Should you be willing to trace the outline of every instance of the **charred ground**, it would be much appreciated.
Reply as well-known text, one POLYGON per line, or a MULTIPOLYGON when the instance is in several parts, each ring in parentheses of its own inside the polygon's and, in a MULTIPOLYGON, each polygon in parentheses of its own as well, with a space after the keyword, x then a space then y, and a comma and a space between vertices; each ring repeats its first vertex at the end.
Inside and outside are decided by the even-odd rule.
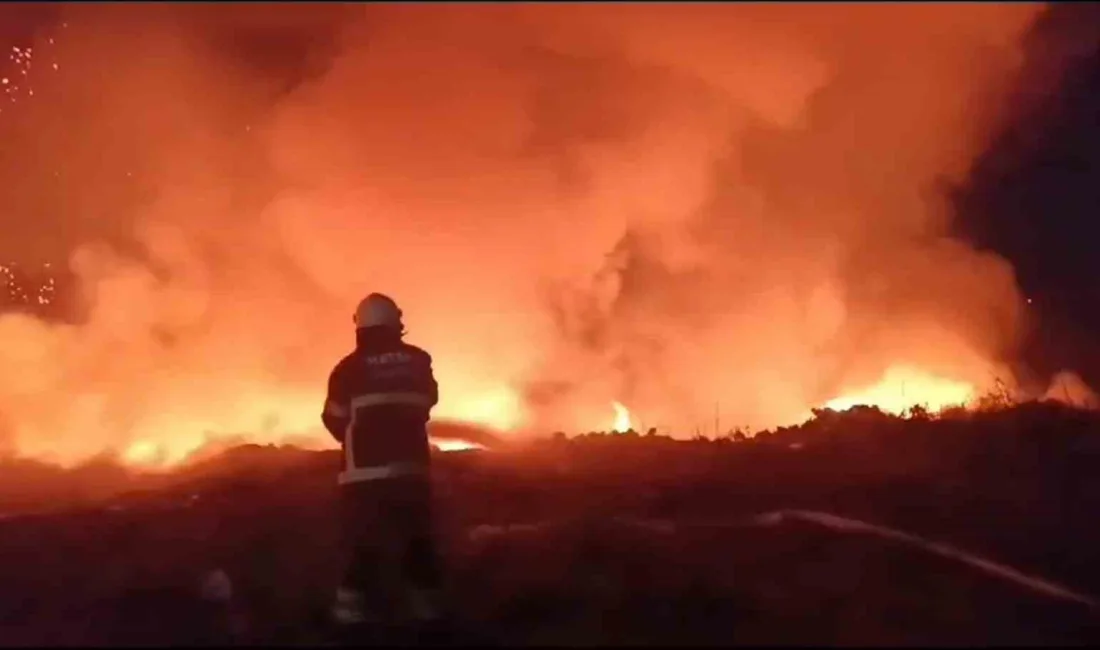
MULTIPOLYGON (((842 414, 824 412, 805 425, 738 441, 677 441, 657 436, 589 436, 486 451, 440 454, 437 466, 440 524, 453 574, 457 606, 467 618, 509 643, 889 644, 1086 643, 1100 641, 1095 615, 1085 605, 1053 599, 904 545, 794 522, 771 527, 739 526, 758 513, 793 508, 823 511, 884 525, 957 546, 1087 594, 1100 594, 1099 531, 1092 525, 1100 484, 1094 470, 1100 457, 1100 417, 1050 404, 1031 404, 1000 411, 903 420, 863 408, 842 414)), ((248 445, 168 476, 133 478, 106 463, 64 473, 26 465, 6 468, 2 494, 11 515, 0 523, 0 639, 4 644, 202 641, 204 610, 190 592, 204 572, 222 567, 234 582, 235 642, 312 643, 310 617, 326 603, 341 569, 333 513, 337 454, 248 445), (57 506, 52 512, 30 512, 45 496, 57 506)))

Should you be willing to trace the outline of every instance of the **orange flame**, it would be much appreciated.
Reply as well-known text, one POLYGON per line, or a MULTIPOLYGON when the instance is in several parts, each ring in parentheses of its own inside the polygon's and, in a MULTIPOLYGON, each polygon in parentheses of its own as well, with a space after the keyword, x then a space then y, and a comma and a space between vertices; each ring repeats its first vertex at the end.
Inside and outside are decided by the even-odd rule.
POLYGON ((915 406, 922 406, 934 412, 955 406, 965 406, 976 397, 976 389, 972 384, 934 375, 908 366, 892 366, 880 381, 857 391, 833 399, 824 404, 828 408, 838 411, 847 410, 858 405, 874 406, 885 412, 898 415, 915 406))
POLYGON ((632 425, 630 413, 626 406, 617 401, 612 404, 615 414, 614 421, 612 427, 615 432, 620 433, 624 433, 632 428, 632 425))
POLYGON ((483 445, 472 441, 453 439, 442 439, 433 441, 433 443, 439 450, 444 452, 483 449, 487 448, 483 445))

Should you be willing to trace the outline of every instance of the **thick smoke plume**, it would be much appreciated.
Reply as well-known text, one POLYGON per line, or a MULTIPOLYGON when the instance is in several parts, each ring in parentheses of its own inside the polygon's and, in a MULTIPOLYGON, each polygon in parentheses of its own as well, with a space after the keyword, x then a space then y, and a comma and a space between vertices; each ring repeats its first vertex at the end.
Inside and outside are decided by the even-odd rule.
POLYGON ((403 303, 411 340, 432 352, 443 391, 439 415, 514 429, 605 427, 617 399, 642 422, 687 432, 719 413, 728 426, 788 424, 823 403, 896 375, 914 395, 937 379, 978 388, 1006 375, 1001 364, 1015 345, 1020 304, 1010 266, 950 239, 945 187, 964 181, 971 162, 1006 115, 1001 101, 1021 60, 1019 41, 1041 8, 1030 4, 802 6, 796 5, 482 6, 422 5, 67 6, 58 25, 35 44, 57 64, 26 101, 0 115, 4 246, 29 260, 67 258, 82 291, 70 324, 50 324, 23 316, 0 317, 0 409, 10 442, 24 452, 72 460, 110 449, 152 454, 150 441, 193 447, 208 433, 275 440, 298 434, 316 439, 326 372, 352 343, 351 309, 367 291, 385 291, 403 303))

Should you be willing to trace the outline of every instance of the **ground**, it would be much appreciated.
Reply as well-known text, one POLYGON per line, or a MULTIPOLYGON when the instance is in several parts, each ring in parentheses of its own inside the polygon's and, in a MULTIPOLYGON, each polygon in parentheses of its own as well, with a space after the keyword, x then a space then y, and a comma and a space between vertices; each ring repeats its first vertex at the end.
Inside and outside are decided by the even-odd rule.
MULTIPOLYGON (((1100 417, 1055 406, 1033 404, 1001 412, 906 421, 867 411, 822 415, 809 424, 740 442, 679 441, 633 436, 593 437, 488 451, 440 454, 436 464, 439 526, 452 576, 452 603, 470 627, 509 645, 686 644, 970 645, 1087 644, 1100 642, 1100 618, 1089 596, 1100 593, 1100 531, 1093 524, 1099 487, 1100 417), (916 544, 833 527, 811 519, 759 517, 779 510, 822 512, 886 526, 977 554, 1027 575, 1014 580, 932 553, 916 544), (1040 592, 1036 576, 1074 593, 1068 596, 1040 592)), ((0 482, 0 500, 10 513, 0 524, 0 642, 5 645, 209 642, 307 644, 319 642, 317 618, 331 596, 341 567, 333 518, 337 456, 284 448, 242 447, 166 478, 128 478, 106 465, 65 473, 15 464, 0 482), (195 598, 200 578, 216 568, 224 570, 235 586, 228 628, 222 611, 195 598)))

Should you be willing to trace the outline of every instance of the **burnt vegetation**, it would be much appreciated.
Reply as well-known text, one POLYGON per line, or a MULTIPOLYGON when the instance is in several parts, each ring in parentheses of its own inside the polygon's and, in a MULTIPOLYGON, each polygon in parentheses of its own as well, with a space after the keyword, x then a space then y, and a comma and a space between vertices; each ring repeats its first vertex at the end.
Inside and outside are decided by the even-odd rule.
MULTIPOLYGON (((895 417, 870 408, 821 412, 802 426, 712 440, 678 440, 646 434, 555 436, 520 446, 438 455, 436 469, 439 527, 451 570, 454 607, 467 623, 508 644, 798 644, 996 644, 1097 642, 1096 615, 1084 605, 1052 598, 901 544, 794 522, 768 528, 736 525, 758 514, 779 509, 819 510, 883 525, 954 545, 1087 594, 1100 594, 1099 531, 1092 525, 1100 483, 1094 470, 1100 457, 1100 415, 1052 403, 895 417)), ((0 477, 0 493, 7 516, 0 524, 0 640, 4 645, 103 643, 319 643, 320 617, 342 568, 334 516, 336 453, 245 445, 164 476, 134 476, 106 461, 67 471, 11 460, 0 477), (199 580, 219 568, 234 584, 228 605, 201 600, 199 580)))

